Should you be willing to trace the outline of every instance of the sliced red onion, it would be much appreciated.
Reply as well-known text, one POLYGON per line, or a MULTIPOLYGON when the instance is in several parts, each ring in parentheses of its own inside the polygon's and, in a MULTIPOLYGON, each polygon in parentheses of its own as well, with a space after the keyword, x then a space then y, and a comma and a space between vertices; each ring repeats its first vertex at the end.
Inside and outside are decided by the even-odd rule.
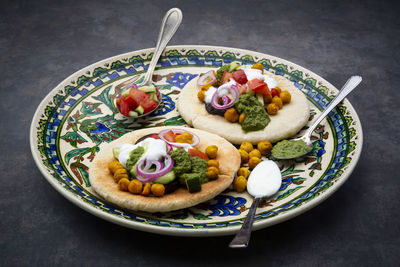
POLYGON ((214 70, 210 70, 210 71, 206 73, 199 77, 197 81, 197 85, 201 88, 209 89, 207 88, 214 84, 215 84, 217 80, 216 77, 215 72, 214 70))
POLYGON ((172 151, 173 147, 173 146, 166 142, 167 148, 167 152, 168 154, 172 151))
POLYGON ((222 98, 223 105, 221 105, 218 103, 219 97, 219 91, 217 90, 214 94, 211 101, 211 105, 216 109, 220 110, 224 110, 229 108, 232 107, 239 97, 240 93, 236 85, 232 85, 227 89, 227 93, 231 93, 233 97, 232 96, 232 100, 228 95, 224 95, 220 98, 222 98), (230 99, 229 100, 229 102, 227 102, 226 98, 230 99), (224 98, 225 96, 225 100, 224 102, 224 98))
POLYGON ((189 131, 184 130, 180 129, 167 129, 158 133, 159 137, 164 141, 169 144, 175 147, 185 147, 188 145, 192 146, 196 146, 200 141, 199 137, 191 132, 189 131), (167 140, 164 138, 164 134, 168 132, 168 131, 172 130, 175 134, 178 133, 180 134, 184 132, 187 132, 193 135, 192 144, 185 143, 181 143, 171 142, 167 140))
POLYGON ((137 89, 138 89, 138 87, 135 83, 131 83, 127 85, 126 84, 126 89, 133 87, 137 89))
POLYGON ((143 169, 143 170, 147 172, 151 167, 151 166, 155 165, 156 167, 155 173, 156 172, 157 172, 163 168, 163 163, 161 161, 155 160, 145 160, 145 165, 143 169))
MULTIPOLYGON (((137 175, 138 173, 137 179, 143 183, 150 182, 154 181, 155 180, 159 177, 169 172, 172 168, 174 164, 173 160, 168 154, 164 159, 164 165, 160 170, 152 172, 148 172, 144 170, 143 165, 144 165, 146 160, 142 159, 138 162, 137 169, 137 175)), ((162 164, 161 161, 160 164, 162 164)))

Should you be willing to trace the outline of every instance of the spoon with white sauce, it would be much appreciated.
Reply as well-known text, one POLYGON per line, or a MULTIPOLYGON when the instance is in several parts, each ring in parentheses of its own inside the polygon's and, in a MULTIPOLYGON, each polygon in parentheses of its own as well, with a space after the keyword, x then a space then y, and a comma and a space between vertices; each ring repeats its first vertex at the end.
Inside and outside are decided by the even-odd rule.
POLYGON ((284 140, 276 144, 273 148, 271 152, 272 156, 276 159, 291 159, 303 156, 308 153, 312 150, 312 143, 310 139, 311 135, 320 122, 329 114, 331 110, 337 106, 363 79, 359 76, 351 76, 336 96, 330 103, 327 107, 313 123, 308 129, 306 133, 301 137, 295 139, 289 140, 284 140))
POLYGON ((247 247, 250 239, 254 218, 256 210, 258 206, 260 200, 265 197, 270 197, 274 195, 281 187, 282 179, 281 173, 279 168, 275 162, 270 160, 264 160, 257 165, 253 170, 250 175, 248 179, 247 188, 248 193, 255 198, 248 213, 245 221, 240 230, 236 235, 229 245, 229 247, 234 248, 243 248, 247 247))

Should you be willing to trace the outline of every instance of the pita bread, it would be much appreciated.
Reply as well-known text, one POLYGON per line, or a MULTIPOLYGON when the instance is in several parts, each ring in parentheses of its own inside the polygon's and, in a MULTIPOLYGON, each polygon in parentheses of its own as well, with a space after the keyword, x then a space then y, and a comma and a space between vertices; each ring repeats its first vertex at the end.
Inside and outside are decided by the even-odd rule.
POLYGON ((236 144, 240 144, 244 141, 248 141, 255 144, 261 141, 267 140, 273 143, 291 137, 301 130, 307 123, 309 118, 309 107, 308 102, 304 94, 289 81, 283 77, 267 73, 278 82, 279 89, 290 91, 291 97, 291 102, 287 104, 275 115, 270 116, 271 120, 269 124, 262 130, 252 132, 244 133, 241 128, 240 124, 227 122, 224 117, 210 114, 205 110, 205 105, 198 100, 197 95, 199 89, 197 87, 197 78, 188 83, 179 95, 177 106, 179 112, 183 119, 190 125, 196 128, 217 134, 232 143, 236 144))
POLYGON ((199 130, 186 127, 177 127, 160 127, 138 130, 127 134, 116 140, 101 147, 100 151, 96 156, 92 164, 89 169, 89 179, 94 190, 103 198, 107 201, 126 209, 150 212, 165 212, 190 207, 211 199, 229 187, 236 173, 240 166, 240 155, 236 148, 224 139, 216 135, 199 130), (135 141, 146 134, 157 133, 165 129, 185 129, 195 134, 200 138, 199 149, 203 152, 208 145, 216 145, 218 149, 217 159, 220 165, 219 169, 220 173, 218 179, 202 184, 202 188, 200 192, 190 193, 184 188, 180 188, 173 192, 160 197, 135 195, 130 193, 119 190, 118 185, 114 180, 108 169, 108 164, 114 160, 112 149, 126 143, 135 143, 135 141))

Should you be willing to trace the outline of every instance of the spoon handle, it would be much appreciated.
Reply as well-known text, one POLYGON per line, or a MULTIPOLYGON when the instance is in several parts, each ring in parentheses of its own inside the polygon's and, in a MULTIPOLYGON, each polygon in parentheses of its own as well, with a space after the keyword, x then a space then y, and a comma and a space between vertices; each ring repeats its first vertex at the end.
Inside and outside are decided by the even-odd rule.
POLYGON ((178 8, 171 8, 165 15, 161 24, 159 36, 153 56, 146 73, 143 82, 139 85, 146 85, 150 82, 155 68, 157 64, 158 60, 166 46, 173 36, 179 27, 181 23, 182 19, 182 11, 178 8))
POLYGON ((236 235, 229 245, 230 248, 243 248, 247 247, 251 236, 252 229, 254 218, 254 216, 260 200, 260 198, 255 198, 248 213, 245 221, 240 230, 236 235))
POLYGON ((308 143, 310 143, 309 138, 314 130, 317 126, 329 113, 338 104, 357 86, 362 80, 361 76, 354 76, 350 77, 342 88, 336 96, 321 114, 313 123, 309 128, 306 134, 305 135, 307 139, 308 143))

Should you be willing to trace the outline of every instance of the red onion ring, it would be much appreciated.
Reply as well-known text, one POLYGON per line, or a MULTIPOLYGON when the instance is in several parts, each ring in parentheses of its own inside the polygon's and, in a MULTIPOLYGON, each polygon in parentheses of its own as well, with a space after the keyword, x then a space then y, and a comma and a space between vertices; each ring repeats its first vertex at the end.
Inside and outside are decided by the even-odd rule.
POLYGON ((201 88, 207 89, 211 86, 217 82, 216 76, 214 70, 210 70, 210 71, 206 73, 199 77, 197 81, 197 85, 201 88))
MULTIPOLYGON (((159 177, 167 173, 173 168, 174 162, 172 158, 168 155, 164 157, 164 164, 163 168, 157 171, 153 172, 149 172, 145 171, 142 167, 145 163, 145 159, 141 159, 138 163, 137 168, 137 175, 138 173, 137 179, 143 183, 150 182, 154 181, 155 180, 159 177)), ((162 161, 158 163, 162 164, 162 161)))
POLYGON ((227 90, 229 93, 232 93, 233 97, 231 100, 227 95, 223 95, 222 97, 223 105, 221 105, 218 103, 219 97, 219 92, 218 90, 213 94, 211 102, 212 107, 219 110, 224 110, 229 108, 232 107, 239 97, 240 93, 238 89, 235 85, 231 85, 227 90), (231 102, 225 103, 227 97, 230 101, 231 102), (224 102, 224 97, 226 97, 225 100, 224 102))
POLYGON ((164 141, 169 144, 175 147, 184 147, 188 145, 192 146, 192 147, 197 145, 198 143, 199 145, 200 140, 198 136, 189 131, 184 130, 180 129, 167 129, 158 133, 159 137, 164 141), (180 134, 184 132, 187 132, 193 135, 193 143, 191 144, 185 143, 181 143, 171 142, 167 140, 164 138, 164 134, 168 132, 169 131, 173 131, 174 133, 178 133, 180 134))

